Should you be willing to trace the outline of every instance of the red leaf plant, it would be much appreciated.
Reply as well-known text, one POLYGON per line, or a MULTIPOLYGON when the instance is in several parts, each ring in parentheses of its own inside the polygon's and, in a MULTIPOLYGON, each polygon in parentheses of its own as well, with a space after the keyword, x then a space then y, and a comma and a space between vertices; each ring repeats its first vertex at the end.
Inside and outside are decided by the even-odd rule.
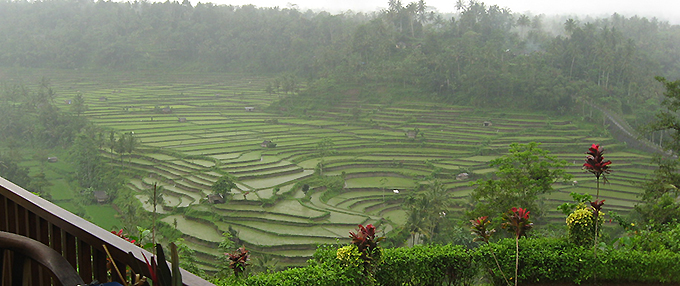
POLYGON ((160 285, 158 273, 158 267, 156 261, 152 255, 148 260, 144 253, 142 253, 142 255, 145 260, 147 267, 148 270, 151 276, 151 280, 152 280, 154 285, 160 285))
POLYGON ((365 226, 359 224, 355 232, 350 231, 349 236, 352 240, 352 244, 356 246, 361 258, 363 261, 365 274, 370 275, 374 272, 377 267, 381 262, 381 251, 378 245, 378 243, 385 238, 381 237, 376 238, 376 228, 371 223, 365 226))
POLYGON ((229 267, 234 270, 234 275, 238 277, 244 273, 246 269, 246 267, 250 265, 247 261, 249 261, 250 254, 248 250, 247 251, 243 245, 233 253, 224 253, 229 256, 230 262, 229 267))
POLYGON ((139 243, 134 239, 123 233, 123 229, 121 229, 118 231, 112 230, 111 233, 129 242, 141 247, 141 244, 139 243))
MULTIPOLYGON (((605 200, 599 200, 600 182, 600 177, 602 176, 604 180, 604 184, 608 182, 607 178, 602 174, 608 174, 611 172, 609 169, 612 162, 609 160, 604 161, 604 149, 598 144, 592 144, 587 154, 583 168, 584 169, 592 173, 596 176, 597 185, 596 186, 596 200, 590 204, 593 208, 593 218, 595 226, 595 236, 594 243, 597 245, 599 231, 598 228, 599 213, 605 200)), ((595 257, 597 257, 596 247, 593 248, 595 257)))
POLYGON ((521 208, 517 208, 513 207, 503 218, 508 221, 504 223, 501 226, 511 232, 514 232, 516 239, 526 235, 526 231, 530 230, 533 226, 533 223, 530 222, 529 217, 530 211, 521 208))
POLYGON ((593 202, 590 202, 591 206, 593 209, 595 214, 601 210, 605 200, 603 200, 597 201, 597 200, 593 202))
POLYGON ((502 227, 515 234, 516 244, 516 254, 515 277, 515 285, 518 285, 519 252, 519 237, 526 236, 526 232, 533 227, 533 223, 530 222, 529 217, 530 211, 521 208, 517 208, 513 207, 503 218, 508 221, 504 223, 503 222, 502 227))
MULTIPOLYGON (((586 153, 587 155, 582 168, 594 174, 599 181, 601 175, 610 173, 609 166, 612 162, 609 160, 604 161, 604 148, 597 144, 593 144, 586 153)), ((607 179, 603 177, 606 180, 607 179)))
MULTIPOLYGON (((495 233, 495 229, 488 230, 487 229, 491 222, 488 218, 488 216, 483 216, 476 219, 470 220, 471 224, 472 233, 471 234, 476 236, 472 241, 480 241, 489 244, 490 238, 493 233, 495 233)), ((502 269, 494 252, 492 247, 490 251, 499 270, 508 285, 511 285, 502 269)))
POLYGON ((356 233, 351 231, 350 232, 350 238, 352 238, 352 243, 357 247, 359 252, 364 252, 368 250, 372 249, 376 247, 378 242, 384 238, 381 237, 376 240, 375 234, 376 228, 371 224, 369 224, 364 227, 363 225, 359 224, 356 233))
POLYGON ((605 200, 599 200, 601 201, 595 200, 597 201, 590 202, 593 212, 593 216, 595 220, 595 224, 597 225, 598 224, 598 220, 599 214, 601 210, 605 200))
POLYGON ((481 241, 489 244, 489 240, 492 234, 495 233, 495 229, 488 230, 487 228, 490 224, 490 220, 488 220, 488 216, 483 216, 470 221, 472 225, 472 234, 476 236, 472 241, 481 241))

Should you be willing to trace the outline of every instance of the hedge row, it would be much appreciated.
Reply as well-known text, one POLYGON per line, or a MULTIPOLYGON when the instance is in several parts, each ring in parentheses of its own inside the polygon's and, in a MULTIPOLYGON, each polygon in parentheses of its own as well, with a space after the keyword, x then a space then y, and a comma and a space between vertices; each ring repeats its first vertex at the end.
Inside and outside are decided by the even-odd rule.
MULTIPOLYGON (((619 284, 632 283, 680 283, 680 253, 667 250, 657 251, 646 251, 619 249, 604 247, 598 250, 596 258, 592 248, 577 247, 563 239, 538 238, 536 239, 520 239, 519 282, 531 284, 575 283, 608 282, 619 284)), ((494 253, 505 275, 510 278, 514 275, 515 259, 515 240, 506 239, 499 242, 481 246, 473 250, 467 249, 459 245, 434 245, 403 248, 385 249, 383 253, 384 261, 374 276, 378 285, 448 285, 470 284, 481 276, 498 285, 504 285, 504 280, 491 253, 494 253)), ((358 268, 345 266, 336 259, 336 247, 323 246, 318 248, 313 258, 306 267, 290 269, 274 273, 261 274, 242 279, 229 279, 213 281, 218 285, 254 285, 258 286, 291 285, 326 285, 333 286, 368 285, 367 280, 358 268)))
MULTIPOLYGON (((597 257, 592 248, 576 246, 562 239, 535 238, 537 239, 521 239, 519 246, 520 250, 519 269, 518 274, 520 282, 549 284, 558 282, 565 283, 604 282, 619 283, 680 283, 680 253, 667 250, 651 251, 630 250, 625 248, 617 249, 604 245, 597 250, 597 257)), ((473 252, 473 260, 480 268, 485 270, 484 275, 497 284, 503 284, 503 278, 490 251, 494 252, 504 273, 509 277, 514 275, 515 263, 515 239, 506 239, 496 243, 481 246, 473 252)))

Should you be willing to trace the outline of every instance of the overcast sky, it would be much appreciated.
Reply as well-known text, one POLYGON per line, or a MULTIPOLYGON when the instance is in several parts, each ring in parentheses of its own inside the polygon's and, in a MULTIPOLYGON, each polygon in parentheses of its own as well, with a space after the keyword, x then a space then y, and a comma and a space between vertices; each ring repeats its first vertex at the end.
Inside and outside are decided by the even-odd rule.
MULTIPOLYGON (((513 12, 518 13, 529 12, 534 15, 541 14, 548 16, 559 14, 576 15, 607 16, 616 13, 628 16, 636 15, 648 17, 655 17, 676 24, 680 24, 680 0, 488 0, 483 2, 488 5, 493 5, 508 8, 513 12)), ((388 0, 338 0, 334 1, 326 0, 200 0, 202 2, 211 2, 217 4, 223 4, 240 5, 251 4, 261 7, 269 7, 278 6, 282 8, 290 7, 290 3, 295 4, 303 11, 308 9, 319 10, 324 10, 335 13, 350 10, 367 12, 376 11, 387 7, 388 0)), ((436 9, 440 12, 455 12, 455 0, 426 0, 427 5, 436 9)), ((402 0, 403 5, 418 0, 402 0)), ((195 5, 199 0, 191 0, 195 5)))

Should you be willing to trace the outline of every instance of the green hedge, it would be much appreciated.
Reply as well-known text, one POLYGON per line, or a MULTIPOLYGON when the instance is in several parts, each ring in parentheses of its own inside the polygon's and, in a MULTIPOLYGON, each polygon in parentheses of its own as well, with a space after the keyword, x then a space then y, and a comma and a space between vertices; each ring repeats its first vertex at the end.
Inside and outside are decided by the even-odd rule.
POLYGON ((472 252, 461 245, 435 245, 425 246, 419 245, 412 248, 401 248, 385 249, 383 255, 384 261, 375 276, 376 280, 382 285, 441 285, 446 281, 455 284, 465 284, 469 282, 476 276, 477 272, 472 263, 472 252))
MULTIPOLYGON (((636 250, 607 248, 599 249, 596 258, 591 248, 576 246, 562 239, 536 238, 536 239, 520 239, 519 277, 520 283, 546 283, 555 282, 574 283, 593 282, 596 276, 597 282, 628 283, 632 282, 641 283, 680 283, 680 253, 665 250, 657 251, 642 251, 636 250)), ((514 275, 515 259, 515 239, 504 239, 499 242, 479 247, 474 253, 474 261, 483 269, 489 279, 499 285, 503 285, 503 279, 491 254, 492 248, 502 268, 508 278, 514 275)))
MULTIPOLYGON (((523 284, 583 283, 600 282, 616 284, 629 283, 680 283, 680 254, 669 250, 647 251, 607 248, 599 249, 596 259, 591 248, 576 246, 565 239, 544 238, 520 239, 519 282, 523 284)), ((384 249, 383 256, 384 260, 374 277, 378 285, 447 285, 470 284, 481 275, 496 285, 505 285, 491 252, 495 254, 505 274, 509 279, 514 276, 515 258, 515 239, 505 239, 495 243, 481 246, 473 251, 458 245, 433 245, 404 248, 384 249)), ((273 273, 256 275, 241 280, 235 279, 214 280, 215 285, 254 285, 258 286, 291 285, 321 285, 338 286, 371 285, 359 268, 343 265, 336 257, 337 246, 323 246, 318 248, 308 266, 301 268, 295 268, 273 273)))
MULTIPOLYGON (((472 256, 470 251, 461 246, 439 245, 435 246, 418 246, 411 248, 383 249, 384 262, 375 275, 379 285, 440 285, 446 280, 454 283, 467 282, 475 277, 476 272, 472 266, 472 256)), ((316 285, 343 286, 366 285, 367 278, 363 276, 359 268, 342 265, 336 258, 337 247, 322 246, 318 248, 308 266, 301 268, 294 268, 274 273, 255 275, 242 280, 230 279, 215 281, 216 285, 252 285, 261 286, 316 285)))
POLYGON ((232 277, 228 279, 212 281, 216 286, 239 286, 243 285, 254 286, 309 286, 313 285, 326 286, 338 286, 361 285, 360 273, 356 269, 337 267, 337 265, 323 264, 315 264, 300 268, 293 268, 278 272, 251 276, 245 279, 235 279, 232 277))

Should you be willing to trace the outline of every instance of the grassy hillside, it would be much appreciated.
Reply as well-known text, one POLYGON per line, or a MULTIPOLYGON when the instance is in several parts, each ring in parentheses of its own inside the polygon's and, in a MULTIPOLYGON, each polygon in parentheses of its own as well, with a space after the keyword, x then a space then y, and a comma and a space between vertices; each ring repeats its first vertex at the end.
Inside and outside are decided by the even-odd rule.
MULTIPOLYGON (((626 213, 636 204, 639 189, 633 185, 653 171, 649 156, 628 149, 610 136, 604 127, 576 121, 575 117, 556 117, 538 113, 478 109, 431 102, 404 101, 387 104, 368 103, 352 97, 329 110, 312 112, 296 118, 264 111, 272 102, 287 95, 265 93, 268 78, 238 74, 122 73, 118 74, 69 71, 5 72, 6 76, 33 80, 38 75, 48 77, 58 93, 57 100, 65 110, 70 106, 65 102, 81 91, 89 109, 83 114, 97 124, 122 133, 131 131, 143 144, 131 155, 112 154, 105 146, 101 155, 122 160, 121 167, 134 169, 138 176, 129 181, 128 187, 141 193, 137 197, 143 202, 146 198, 141 191, 157 182, 167 190, 163 221, 174 222, 209 270, 215 270, 208 264, 218 255, 217 246, 223 233, 232 227, 249 249, 281 257, 285 263, 300 263, 312 254, 317 244, 347 240, 347 232, 359 224, 375 223, 387 232, 404 223, 406 216, 400 205, 417 184, 429 184, 435 178, 440 179, 459 202, 458 212, 463 210, 474 179, 490 177, 493 171, 487 162, 505 153, 510 143, 542 142, 542 147, 571 163, 567 170, 574 175, 574 182, 555 185, 558 191, 543 199, 549 220, 561 221, 565 218, 554 209, 557 205, 570 200, 569 192, 593 192, 595 177, 581 170, 585 150, 594 142, 605 146, 614 171, 599 195, 607 201, 607 209, 626 213), (237 188, 232 191, 233 199, 226 204, 212 205, 205 202, 211 186, 221 175, 229 173, 237 179, 237 188), (323 188, 313 177, 321 161, 323 174, 339 178, 344 185, 340 191, 323 188), (312 187, 307 196, 300 189, 303 180, 312 187), (333 143, 322 152, 318 144, 323 140, 333 143), (456 180, 456 175, 465 172, 471 175, 467 180, 456 180), (261 147, 266 139, 277 144, 275 148, 261 147), (178 207, 185 211, 168 214, 178 207)), ((88 212, 95 222, 102 221, 94 212, 88 212)), ((58 199, 59 188, 53 187, 53 198, 58 199)))

